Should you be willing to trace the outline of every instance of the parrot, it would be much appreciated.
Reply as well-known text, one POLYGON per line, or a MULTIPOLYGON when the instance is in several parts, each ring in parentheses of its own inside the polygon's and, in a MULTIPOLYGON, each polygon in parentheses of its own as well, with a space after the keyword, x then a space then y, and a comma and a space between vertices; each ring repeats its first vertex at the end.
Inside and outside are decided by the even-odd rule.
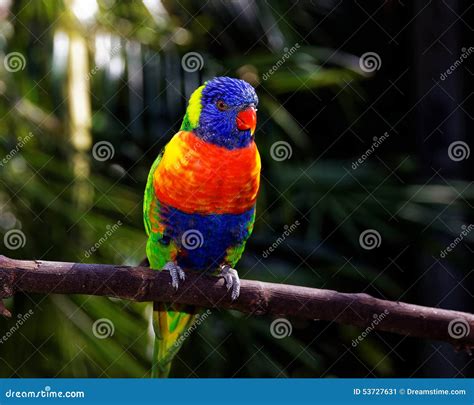
MULTIPOLYGON (((152 165, 148 176, 144 197, 144 224, 147 235, 146 254, 151 270, 169 270, 171 285, 177 292, 180 284, 185 280, 187 271, 202 272, 223 278, 232 301, 238 299, 240 292, 240 279, 235 267, 242 255, 247 241, 253 230, 256 212, 256 201, 260 183, 261 160, 254 138, 257 120, 258 97, 253 86, 243 80, 227 77, 216 77, 205 82, 191 94, 180 129, 165 146, 152 165)), ((179 338, 193 325, 200 312, 189 305, 159 303, 155 302, 153 308, 154 349, 151 373, 152 377, 165 378, 170 374, 172 360, 179 350, 184 340, 179 338)))

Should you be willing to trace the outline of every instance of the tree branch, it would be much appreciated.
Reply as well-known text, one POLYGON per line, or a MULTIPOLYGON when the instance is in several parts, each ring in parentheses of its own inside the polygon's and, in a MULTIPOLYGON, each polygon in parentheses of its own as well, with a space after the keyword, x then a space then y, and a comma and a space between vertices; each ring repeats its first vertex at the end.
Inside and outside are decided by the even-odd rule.
POLYGON ((366 294, 356 293, 347 293, 289 285, 247 280, 241 280, 241 295, 236 301, 232 302, 222 279, 200 273, 187 272, 186 281, 182 283, 177 291, 172 288, 169 273, 165 271, 159 272, 143 267, 42 261, 14 260, 0 255, 0 300, 20 292, 35 293, 82 294, 114 297, 136 301, 153 301, 189 304, 207 308, 219 308, 232 309, 256 315, 267 314, 284 317, 290 316, 318 320, 323 320, 400 334, 449 342, 457 348, 469 349, 474 348, 474 315, 460 312, 377 299, 366 294))

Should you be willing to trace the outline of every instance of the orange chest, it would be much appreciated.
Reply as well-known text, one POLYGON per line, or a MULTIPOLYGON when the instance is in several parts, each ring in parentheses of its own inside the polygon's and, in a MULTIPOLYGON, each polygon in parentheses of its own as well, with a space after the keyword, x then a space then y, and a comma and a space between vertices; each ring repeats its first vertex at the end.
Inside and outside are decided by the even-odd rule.
POLYGON ((218 214, 237 214, 247 211, 255 205, 260 179, 260 157, 256 146, 254 142, 245 148, 230 150, 205 142, 190 132, 182 131, 175 135, 166 147, 161 161, 154 174, 154 186, 156 195, 159 201, 187 213, 218 214))

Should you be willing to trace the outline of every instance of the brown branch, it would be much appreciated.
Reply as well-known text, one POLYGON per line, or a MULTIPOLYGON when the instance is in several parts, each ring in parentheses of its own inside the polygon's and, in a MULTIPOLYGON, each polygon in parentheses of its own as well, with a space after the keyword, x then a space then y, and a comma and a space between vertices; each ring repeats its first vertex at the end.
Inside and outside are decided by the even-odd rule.
POLYGON ((176 292, 171 286, 169 274, 165 271, 160 272, 141 267, 42 261, 14 260, 0 255, 0 299, 11 296, 18 292, 36 293, 81 294, 115 297, 129 300, 171 302, 195 305, 200 307, 233 309, 257 315, 269 314, 282 317, 290 316, 318 320, 323 320, 400 334, 450 342, 458 348, 470 349, 474 347, 474 315, 460 312, 377 299, 366 294, 354 293, 341 293, 335 291, 247 280, 241 280, 241 294, 237 301, 232 302, 222 279, 197 273, 188 272, 186 280, 176 292))

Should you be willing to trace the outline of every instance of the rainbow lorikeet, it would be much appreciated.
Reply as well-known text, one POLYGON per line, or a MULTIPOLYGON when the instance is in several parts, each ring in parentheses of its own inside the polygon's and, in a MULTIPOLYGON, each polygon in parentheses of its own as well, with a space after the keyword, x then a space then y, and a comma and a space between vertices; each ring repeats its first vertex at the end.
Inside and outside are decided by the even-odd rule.
MULTIPOLYGON (((260 180, 260 158, 254 139, 258 99, 253 87, 245 81, 226 77, 218 77, 206 82, 194 91, 190 98, 180 131, 174 135, 153 164, 148 177, 144 200, 144 220, 148 239, 146 249, 151 269, 170 271, 172 287, 178 289, 180 282, 185 279, 186 270, 203 271, 223 277, 233 300, 238 298, 240 291, 240 280, 234 267, 242 255, 247 240, 253 229, 256 199, 260 180)), ((169 374, 172 359, 179 349, 182 342, 181 336, 192 324, 196 316, 196 310, 184 305, 155 303, 154 310, 155 349, 152 376, 165 377, 169 374)))

